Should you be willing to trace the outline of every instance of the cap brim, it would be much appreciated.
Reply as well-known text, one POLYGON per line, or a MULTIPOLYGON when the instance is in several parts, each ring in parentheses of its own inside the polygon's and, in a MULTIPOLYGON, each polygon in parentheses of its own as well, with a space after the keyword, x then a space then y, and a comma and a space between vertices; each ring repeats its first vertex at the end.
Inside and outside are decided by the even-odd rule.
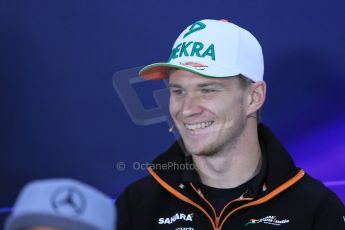
MULTIPOLYGON (((222 78, 226 77, 235 76, 239 74, 239 71, 235 71, 231 73, 225 74, 219 74, 215 75, 207 74, 208 71, 198 70, 194 67, 190 67, 183 65, 174 64, 168 63, 155 63, 146 66, 139 71, 139 75, 143 78, 147 80, 162 80, 167 78, 169 74, 169 70, 173 68, 182 69, 202 76, 212 78, 222 78)), ((216 70, 215 70, 213 66, 213 72, 218 72, 220 73, 224 71, 220 69, 216 70)))

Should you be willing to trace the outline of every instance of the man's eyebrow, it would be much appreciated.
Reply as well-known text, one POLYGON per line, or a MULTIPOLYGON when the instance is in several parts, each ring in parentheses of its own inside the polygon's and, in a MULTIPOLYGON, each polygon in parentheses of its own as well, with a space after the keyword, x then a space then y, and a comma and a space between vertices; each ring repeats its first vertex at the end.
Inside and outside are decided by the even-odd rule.
POLYGON ((178 84, 173 84, 169 83, 169 88, 182 88, 182 86, 178 84))
MULTIPOLYGON (((200 88, 212 86, 219 87, 224 87, 224 85, 220 83, 216 82, 205 82, 207 83, 203 83, 197 84, 197 87, 200 88)), ((169 86, 167 87, 172 88, 184 88, 179 84, 169 83, 169 86)))
POLYGON ((206 83, 202 83, 198 84, 198 87, 201 88, 211 86, 220 87, 224 87, 224 85, 220 83, 216 82, 208 82, 206 83))

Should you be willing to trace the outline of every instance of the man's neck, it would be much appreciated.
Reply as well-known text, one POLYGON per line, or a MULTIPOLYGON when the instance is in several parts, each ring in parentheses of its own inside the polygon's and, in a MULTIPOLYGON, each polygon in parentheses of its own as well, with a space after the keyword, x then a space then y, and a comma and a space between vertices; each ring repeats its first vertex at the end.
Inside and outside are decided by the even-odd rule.
POLYGON ((211 187, 220 188, 234 188, 246 182, 258 174, 261 168, 261 152, 257 134, 257 125, 255 128, 249 129, 245 129, 244 133, 239 138, 231 147, 213 155, 208 156, 202 155, 204 156, 193 155, 193 160, 196 165, 202 183, 211 187))

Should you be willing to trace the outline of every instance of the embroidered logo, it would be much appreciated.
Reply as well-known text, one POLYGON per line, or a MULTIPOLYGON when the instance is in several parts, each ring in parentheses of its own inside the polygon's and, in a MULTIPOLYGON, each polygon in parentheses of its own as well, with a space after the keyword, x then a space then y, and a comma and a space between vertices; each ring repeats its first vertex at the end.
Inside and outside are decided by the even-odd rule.
POLYGON ((271 225, 280 226, 284 224, 286 224, 290 222, 291 221, 287 219, 279 220, 278 220, 276 216, 266 216, 266 217, 259 219, 250 219, 249 222, 246 223, 245 226, 253 224, 258 224, 262 223, 263 224, 267 224, 271 225))
POLYGON ((189 214, 177 213, 172 216, 170 217, 165 218, 167 217, 162 217, 158 219, 158 224, 172 224, 178 220, 191 221, 193 220, 193 215, 194 215, 193 213, 189 214))
POLYGON ((203 29, 206 28, 206 25, 200 21, 195 22, 192 26, 191 24, 191 26, 188 31, 188 32, 184 34, 183 38, 185 38, 189 35, 195 32, 203 29))
POLYGON ((210 58, 214 61, 216 60, 215 51, 215 46, 213 43, 208 45, 201 42, 195 41, 191 41, 187 42, 184 42, 180 43, 173 48, 172 50, 168 61, 170 62, 172 60, 177 58, 181 58, 182 56, 187 57, 193 57, 193 56, 201 58, 210 58))
POLYGON ((208 66, 201 63, 193 62, 180 62, 181 65, 188 66, 192 67, 198 70, 203 70, 208 67, 208 66))

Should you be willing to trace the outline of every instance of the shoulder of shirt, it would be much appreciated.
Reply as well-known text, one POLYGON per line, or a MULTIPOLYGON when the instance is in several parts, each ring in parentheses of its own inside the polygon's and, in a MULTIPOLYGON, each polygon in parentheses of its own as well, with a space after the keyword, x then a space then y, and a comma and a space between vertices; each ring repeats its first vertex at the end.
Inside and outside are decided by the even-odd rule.
POLYGON ((158 193, 164 190, 154 179, 152 176, 148 175, 130 184, 120 195, 118 199, 120 199, 124 196, 130 197, 130 200, 136 202, 142 200, 140 201, 146 200, 157 195, 157 193, 158 193))
POLYGON ((326 206, 328 202, 329 205, 337 205, 344 206, 342 202, 332 190, 327 187, 320 181, 314 178, 308 174, 306 173, 304 177, 300 182, 296 184, 296 188, 300 196, 307 198, 304 201, 308 200, 314 202, 319 203, 320 206, 325 205, 325 204, 321 204, 327 199, 326 206))

